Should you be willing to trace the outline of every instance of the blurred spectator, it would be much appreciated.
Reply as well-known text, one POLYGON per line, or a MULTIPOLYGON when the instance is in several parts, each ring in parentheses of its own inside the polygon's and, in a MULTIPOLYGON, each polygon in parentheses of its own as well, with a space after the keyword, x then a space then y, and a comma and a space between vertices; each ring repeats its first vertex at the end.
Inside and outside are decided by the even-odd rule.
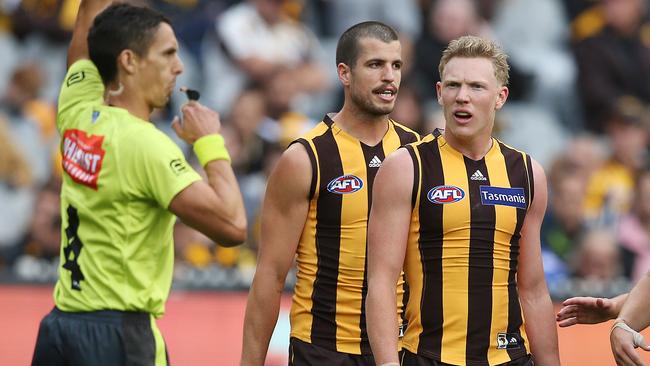
POLYGON ((528 151, 543 167, 548 167, 558 153, 565 149, 571 138, 571 134, 566 132, 559 124, 552 113, 538 104, 526 102, 513 103, 503 108, 497 115, 498 130, 497 137, 519 150, 528 151))
POLYGON ((13 138, 5 120, 0 119, 0 177, 1 181, 5 186, 14 188, 27 187, 33 185, 33 178, 30 166, 24 158, 22 152, 16 147, 14 138, 13 138))
POLYGON ((291 102, 291 93, 286 92, 291 86, 288 74, 279 74, 270 78, 267 84, 264 85, 263 92, 263 98, 266 103, 266 117, 258 127, 257 133, 266 143, 277 144, 284 148, 292 141, 315 126, 316 122, 296 109, 291 102))
POLYGON ((239 94, 247 85, 254 84, 263 86, 276 77, 281 77, 286 83, 282 91, 290 101, 298 103, 298 96, 325 90, 329 87, 323 66, 319 63, 320 49, 319 41, 308 28, 297 20, 290 18, 287 12, 288 6, 294 3, 289 0, 248 0, 235 5, 223 12, 217 20, 217 42, 211 45, 212 53, 206 53, 206 73, 205 77, 207 97, 219 110, 226 111, 239 94))
POLYGON ((578 84, 584 110, 586 127, 595 132, 604 133, 606 118, 615 111, 616 105, 622 97, 634 97, 644 104, 650 102, 650 39, 647 35, 650 24, 646 21, 647 7, 644 0, 601 0, 601 7, 606 24, 601 31, 590 37, 580 41, 575 46, 575 54, 578 66, 578 84))
POLYGON ((4 94, 0 100, 0 118, 5 118, 13 140, 29 165, 35 182, 39 187, 49 179, 51 170, 51 156, 55 147, 56 139, 54 126, 55 122, 55 109, 52 105, 38 98, 44 82, 43 72, 35 63, 24 63, 14 71, 9 84, 4 94))
POLYGON ((249 227, 249 234, 246 246, 256 252, 260 237, 261 222, 260 221, 261 206, 266 189, 267 180, 271 172, 285 148, 277 144, 268 146, 263 162, 263 170, 259 172, 251 174, 241 177, 240 182, 241 191, 244 198, 244 202, 247 212, 247 218, 251 224, 249 227))
POLYGON ((211 240, 198 231, 191 228, 180 221, 178 221, 174 227, 174 236, 175 254, 177 258, 199 268, 204 268, 215 261, 214 260, 211 253, 215 246, 211 240))
POLYGON ((588 134, 580 134, 572 139, 567 145, 564 152, 561 153, 562 157, 560 159, 565 160, 569 168, 573 170, 576 175, 581 177, 585 181, 589 179, 604 163, 607 156, 607 151, 603 145, 594 135, 588 134))
POLYGON ((230 137, 230 145, 232 153, 233 165, 237 174, 242 175, 254 174, 263 171, 267 153, 278 147, 285 148, 289 142, 314 125, 314 121, 303 114, 291 109, 290 100, 282 91, 285 86, 281 76, 273 78, 264 88, 254 88, 244 91, 235 102, 228 119, 225 133, 230 137))
MULTIPOLYGON (((580 130, 583 124, 575 82, 577 73, 577 68, 568 43, 570 33, 567 19, 559 0, 510 0, 499 2, 492 21, 494 32, 510 55, 512 64, 526 74, 531 75, 530 90, 525 94, 526 100, 551 113, 553 121, 565 130, 576 132, 580 130)), ((513 83, 513 87, 518 85, 513 83)))
POLYGON ((11 264, 17 255, 20 248, 19 244, 27 230, 34 211, 35 195, 32 172, 29 164, 25 158, 20 145, 16 145, 16 141, 11 132, 5 120, 0 119, 0 203, 0 251, 0 268, 7 264, 11 264))
POLYGON ((550 290, 554 291, 561 287, 568 279, 570 270, 568 264, 574 255, 581 239, 587 229, 584 217, 583 204, 585 192, 584 187, 585 178, 580 173, 573 161, 566 155, 562 155, 554 161, 549 170, 549 206, 542 224, 541 233, 542 256, 545 275, 550 290))
POLYGON ((34 33, 44 36, 50 41, 57 43, 65 43, 68 41, 75 23, 76 13, 80 0, 23 0, 14 11, 11 18, 13 31, 17 38, 23 39, 34 33))
POLYGON ((9 16, 20 4, 22 0, 5 0, 0 3, 0 27, 2 30, 6 30, 10 29, 10 25, 9 16))
POLYGON ((623 247, 633 254, 633 261, 631 271, 631 281, 636 282, 646 273, 650 270, 650 169, 645 169, 639 174, 636 184, 633 207, 632 211, 622 219, 618 228, 618 239, 623 247))
POLYGON ((170 18, 174 27, 175 33, 180 43, 187 47, 188 54, 195 60, 199 60, 201 57, 203 37, 210 31, 214 25, 215 17, 228 7, 239 1, 235 0, 222 0, 218 1, 204 0, 150 0, 151 6, 170 18))
POLYGON ((433 129, 428 130, 425 124, 425 116, 421 106, 423 106, 422 99, 416 89, 408 83, 402 83, 399 90, 398 97, 396 100, 394 109, 391 114, 391 118, 399 122, 403 125, 414 130, 422 135, 425 135, 433 131, 433 129))
POLYGON ((607 118, 606 129, 610 144, 611 151, 610 158, 598 169, 590 177, 587 187, 586 213, 589 219, 598 221, 602 225, 614 227, 621 215, 627 213, 631 205, 635 181, 635 177, 645 165, 648 158, 648 146, 650 129, 648 125, 648 112, 634 99, 623 99, 615 106, 616 110, 607 118))
POLYGON ((605 283, 616 280, 621 274, 620 257, 619 248, 611 231, 604 229, 594 229, 585 234, 579 244, 577 252, 574 261, 575 267, 575 274, 578 278, 605 283))
POLYGON ((263 155, 264 145, 263 141, 257 133, 258 128, 266 116, 266 104, 263 91, 256 89, 250 89, 244 91, 234 102, 229 115, 224 125, 225 133, 229 137, 227 140, 229 144, 228 148, 231 153, 233 167, 237 175, 241 175, 261 170, 261 163, 263 155))
POLYGON ((448 42, 463 35, 474 35, 493 38, 488 23, 479 18, 474 0, 434 0, 424 21, 424 31, 416 42, 415 47, 415 71, 418 77, 414 77, 418 91, 430 102, 437 101, 435 84, 440 80, 438 65, 443 51, 446 47, 448 42))
POLYGON ((577 173, 571 161, 564 156, 556 160, 549 171, 549 179, 550 193, 549 198, 550 204, 542 225, 541 234, 542 246, 553 253, 563 261, 568 261, 575 250, 582 236, 587 228, 584 215, 585 179, 577 173))
POLYGON ((4 58, 0 64, 0 90, 4 90, 14 66, 18 61, 19 57, 17 51, 18 47, 17 42, 11 32, 11 28, 10 15, 19 4, 20 0, 7 0, 3 1, 0 1, 0 54, 4 58))
POLYGON ((38 194, 33 218, 32 218, 29 230, 25 239, 25 246, 24 251, 28 255, 50 261, 58 261, 59 257, 61 226, 61 214, 59 190, 61 181, 54 177, 38 194))
POLYGON ((398 32, 402 49, 402 58, 404 62, 402 69, 402 80, 406 79, 411 69, 411 65, 414 58, 414 45, 419 36, 422 26, 421 12, 417 0, 317 0, 307 2, 307 9, 310 14, 310 24, 314 25, 317 33, 328 49, 327 56, 331 58, 331 63, 328 59, 328 64, 333 64, 336 44, 340 35, 347 29, 353 25, 365 21, 374 20, 382 22, 391 26, 398 32))
POLYGON ((326 23, 318 25, 319 35, 327 38, 332 37, 337 38, 347 29, 357 23, 370 20, 381 21, 393 27, 400 35, 400 42, 405 42, 404 36, 408 42, 417 38, 421 30, 420 10, 417 0, 404 0, 400 1, 384 0, 315 0, 309 4, 315 8, 311 10, 317 12, 314 19, 326 23))
POLYGON ((601 31, 605 25, 605 21, 602 9, 599 3, 601 0, 563 0, 563 2, 568 19, 570 23, 572 41, 577 42, 589 37, 601 31))
POLYGON ((11 15, 11 22, 13 33, 20 42, 17 49, 20 62, 27 60, 37 61, 44 70, 45 84, 40 96, 49 101, 56 101, 61 81, 65 74, 67 44, 73 28, 80 0, 23 0, 11 15))

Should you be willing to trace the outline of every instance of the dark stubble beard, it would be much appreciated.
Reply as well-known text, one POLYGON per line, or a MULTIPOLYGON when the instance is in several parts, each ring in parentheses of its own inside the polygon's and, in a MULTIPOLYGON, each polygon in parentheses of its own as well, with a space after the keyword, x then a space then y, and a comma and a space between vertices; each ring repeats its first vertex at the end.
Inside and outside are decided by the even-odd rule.
POLYGON ((391 113, 394 108, 394 104, 390 106, 380 107, 382 106, 377 106, 370 100, 356 93, 352 92, 350 95, 353 102, 358 109, 362 112, 370 116, 374 117, 378 117, 387 115, 391 113))

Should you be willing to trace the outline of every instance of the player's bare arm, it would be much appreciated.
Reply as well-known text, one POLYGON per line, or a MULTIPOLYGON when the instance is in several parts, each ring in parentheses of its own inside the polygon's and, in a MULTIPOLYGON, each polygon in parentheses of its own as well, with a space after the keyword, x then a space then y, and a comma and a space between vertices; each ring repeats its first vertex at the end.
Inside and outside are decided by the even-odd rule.
POLYGON ((402 148, 390 155, 382 164, 375 179, 373 191, 373 203, 369 220, 368 261, 368 292, 366 300, 368 334, 375 360, 380 365, 390 362, 398 362, 398 320, 396 314, 396 285, 403 266, 407 242, 409 225, 411 214, 411 196, 413 188, 413 166, 408 151, 402 148))
POLYGON ((527 214, 521 231, 519 265, 517 280, 520 299, 522 308, 526 322, 526 329, 531 345, 531 352, 535 358, 536 365, 547 366, 555 366, 560 365, 556 327, 554 321, 553 307, 545 280, 541 257, 540 230, 547 203, 547 184, 544 172, 540 165, 533 159, 532 166, 534 181, 534 188, 535 196, 527 214))
POLYGON ((81 0, 71 41, 69 47, 67 57, 67 65, 68 69, 75 61, 82 59, 86 59, 89 57, 88 52, 87 35, 95 16, 112 3, 112 0, 81 0))
MULTIPOLYGON (((243 201, 235 175, 228 160, 224 159, 216 159, 208 162, 204 167, 209 182, 200 181, 192 184, 178 194, 172 201, 169 208, 175 214, 185 223, 205 234, 217 243, 225 246, 238 245, 246 240, 246 216, 243 201)), ((175 119, 172 126, 178 136, 188 143, 193 144, 201 137, 219 134, 221 126, 218 113, 202 105, 196 101, 192 101, 182 106, 183 120, 175 119)))
POLYGON ((257 267, 253 282, 249 294, 244 323, 243 347, 241 362, 241 366, 263 366, 270 339, 278 317, 281 296, 283 291, 286 276, 293 262, 302 231, 308 214, 312 168, 305 148, 299 144, 293 144, 285 151, 271 175, 268 182, 261 215, 262 224, 257 267))

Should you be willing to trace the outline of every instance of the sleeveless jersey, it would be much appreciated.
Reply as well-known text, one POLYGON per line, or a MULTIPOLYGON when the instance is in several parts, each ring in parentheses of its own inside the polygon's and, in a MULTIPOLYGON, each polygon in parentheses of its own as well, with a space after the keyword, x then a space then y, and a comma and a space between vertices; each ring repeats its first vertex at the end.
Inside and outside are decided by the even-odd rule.
MULTIPOLYGON (((366 267, 367 227, 373 182, 378 169, 386 156, 401 146, 418 140, 420 135, 390 120, 388 132, 377 146, 367 146, 338 127, 328 115, 321 122, 302 138, 295 141, 306 148, 312 164, 312 178, 308 216, 297 249, 297 278, 291 311, 291 336, 334 351, 352 354, 371 354, 365 320, 365 300, 367 289, 366 267)), ((401 314, 403 295, 403 281, 399 282, 398 305, 401 314)))
POLYGON ((530 156, 515 150, 494 139, 491 148, 484 158, 474 162, 449 146, 439 132, 435 131, 420 142, 406 146, 414 164, 413 209, 408 239, 404 270, 410 291, 406 314, 408 325, 402 345, 411 352, 445 363, 460 365, 497 365, 526 355, 529 351, 516 283, 520 233, 526 213, 533 198, 533 178, 530 156))

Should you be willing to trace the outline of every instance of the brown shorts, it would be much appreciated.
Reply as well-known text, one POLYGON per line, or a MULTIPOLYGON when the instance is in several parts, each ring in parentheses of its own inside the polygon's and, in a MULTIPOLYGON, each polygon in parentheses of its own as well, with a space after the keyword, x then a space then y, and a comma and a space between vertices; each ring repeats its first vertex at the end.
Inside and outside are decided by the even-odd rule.
POLYGON ((289 366, 375 366, 373 355, 361 355, 342 353, 323 348, 303 341, 293 337, 290 339, 289 354, 289 366))
MULTIPOLYGON (((454 366, 454 365, 443 363, 427 357, 411 353, 407 350, 403 350, 403 355, 401 358, 401 366, 454 366)), ((534 366, 534 358, 529 354, 525 356, 499 365, 497 366, 534 366)))

